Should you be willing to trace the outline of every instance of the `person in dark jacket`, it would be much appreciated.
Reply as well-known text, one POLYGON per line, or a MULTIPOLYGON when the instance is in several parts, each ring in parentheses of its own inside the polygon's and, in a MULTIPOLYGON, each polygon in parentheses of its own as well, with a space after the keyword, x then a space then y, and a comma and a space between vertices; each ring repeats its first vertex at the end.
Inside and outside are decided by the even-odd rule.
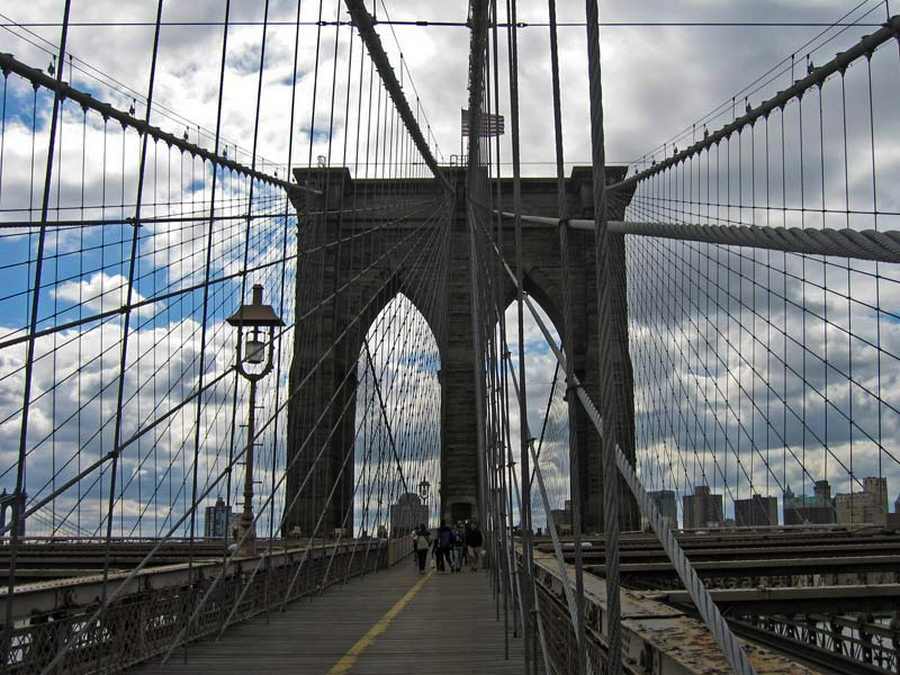
POLYGON ((471 566, 471 571, 477 571, 481 561, 481 555, 483 543, 483 536, 476 523, 472 522, 467 530, 466 541, 470 558, 471 566))
POLYGON ((445 560, 448 567, 452 570, 452 564, 450 558, 450 554, 452 543, 452 532, 451 528, 447 526, 444 520, 442 519, 439 526, 435 543, 437 558, 437 570, 441 572, 445 571, 445 560))

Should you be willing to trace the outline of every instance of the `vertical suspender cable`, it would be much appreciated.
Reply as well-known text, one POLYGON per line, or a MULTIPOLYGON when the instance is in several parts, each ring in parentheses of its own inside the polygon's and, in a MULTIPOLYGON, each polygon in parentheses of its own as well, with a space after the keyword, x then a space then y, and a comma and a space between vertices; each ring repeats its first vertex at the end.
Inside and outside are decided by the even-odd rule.
MULTIPOLYGON (((297 9, 296 13, 292 69, 290 114, 288 124, 288 142, 286 168, 286 174, 288 181, 290 178, 290 170, 293 154, 294 135, 293 130, 296 111, 296 97, 300 28, 300 15, 302 7, 302 0, 297 0, 297 9)), ((284 219, 286 225, 290 215, 291 203, 288 199, 285 203, 284 219)), ((285 225, 282 240, 283 251, 287 246, 287 235, 288 229, 285 225)), ((230 511, 231 475, 228 479, 227 503, 230 511)), ((298 343, 296 317, 295 316, 294 331, 294 347, 298 343)), ((288 550, 289 542, 287 536, 282 536, 285 554, 288 550)), ((282 272, 281 287, 281 297, 284 299, 285 279, 282 272)), ((298 268, 295 272, 295 289, 296 287, 296 279, 299 279, 300 273, 298 268)), ((299 236, 297 246, 298 251, 296 264, 299 268, 299 236)), ((286 450, 285 461, 287 471, 288 454, 286 450)), ((284 307, 282 306, 282 316, 284 316, 284 307)), ((229 451, 233 452, 233 448, 229 451)))
MULTIPOLYGON (((878 476, 883 477, 883 470, 882 463, 884 451, 883 441, 882 368, 882 312, 878 311, 876 315, 876 328, 875 332, 877 397, 878 402, 877 419, 878 476)), ((872 53, 867 53, 867 83, 870 137, 872 180, 872 197, 873 227, 878 232, 878 204, 875 123, 873 103, 872 72, 872 53)), ((876 261, 875 266, 875 279, 876 299, 875 306, 880 308, 881 290, 881 265, 876 261)), ((824 357, 827 363, 827 350, 824 357)), ((826 334, 826 349, 827 347, 827 332, 826 334)))
MULTIPOLYGON (((324 248, 330 178, 326 172, 323 185, 319 186, 323 193, 320 203, 320 213, 314 216, 308 224, 311 245, 316 251, 310 273, 310 287, 318 305, 315 314, 310 317, 312 332, 310 339, 314 354, 321 356, 323 351, 324 310, 321 306, 327 253, 324 248)), ((319 86, 319 67, 321 56, 321 39, 324 4, 323 0, 319 0, 317 20, 310 117, 308 136, 308 147, 307 176, 312 176, 312 162, 316 131, 316 117, 319 86)), ((329 380, 323 372, 325 366, 320 364, 314 371, 312 382, 313 391, 320 392, 329 380)), ((326 480, 323 474, 327 469, 315 471, 312 484, 313 494, 320 496, 326 488, 326 480)), ((316 504, 314 500, 310 500, 305 504, 308 511, 304 516, 305 522, 310 523, 315 515, 316 504)), ((318 433, 312 438, 313 444, 311 450, 315 453, 319 437, 318 433)), ((315 548, 316 541, 313 537, 308 546, 315 548)), ((318 419, 315 424, 316 433, 320 431, 318 419)), ((325 461, 326 467, 330 467, 330 459, 325 461)), ((321 407, 321 400, 315 404, 321 407)))
POLYGON ((575 568, 575 631, 578 650, 578 666, 580 674, 587 672, 584 618, 584 595, 580 474, 581 455, 576 430, 577 399, 574 393, 574 353, 572 347, 574 340, 571 290, 569 272, 569 247, 564 169, 559 64, 555 0, 548 0, 555 146, 557 181, 557 209, 560 222, 558 227, 563 287, 563 347, 566 353, 566 378, 567 388, 569 461, 570 477, 570 496, 575 568))
MULTIPOLYGON (((41 222, 37 245, 32 302, 30 310, 29 329, 24 368, 24 378, 22 400, 22 414, 16 472, 16 482, 11 516, 13 525, 11 535, 7 589, 8 602, 6 606, 4 626, 3 645, 0 655, 3 660, 0 666, 0 672, 6 672, 12 649, 13 613, 17 558, 20 541, 20 521, 23 511, 22 497, 25 487, 28 426, 34 363, 40 294, 51 185, 53 173, 53 160, 59 111, 62 99, 58 89, 54 96, 48 143, 47 160, 41 210, 41 222)), ((71 0, 66 0, 61 33, 57 81, 62 82, 64 56, 66 51, 71 0)), ((37 92, 35 87, 34 94, 36 102, 37 92)))
MULTIPOLYGON (((203 405, 203 398, 202 394, 206 361, 207 347, 206 343, 210 288, 209 284, 215 219, 215 204, 218 170, 214 161, 211 165, 212 170, 211 189, 209 208, 209 223, 206 234, 205 273, 202 297, 202 317, 201 322, 198 390, 194 436, 194 447, 192 473, 191 508, 189 531, 188 577, 188 598, 192 594, 196 514, 198 502, 197 490, 198 486, 199 454, 201 438, 201 421, 203 405)), ((222 48, 220 66, 217 108, 217 118, 214 145, 215 152, 218 156, 222 119, 222 109, 224 93, 224 79, 227 51, 227 42, 230 14, 230 0, 226 0, 222 48)), ((185 606, 184 646, 183 660, 186 664, 188 653, 187 645, 190 641, 189 612, 185 606)))
POLYGON ((605 160, 599 32, 599 16, 597 0, 586 0, 587 49, 588 53, 595 234, 595 254, 599 331, 599 369, 603 429, 602 450, 603 501, 603 519, 605 531, 605 558, 608 634, 608 674, 615 675, 622 672, 619 593, 618 510, 618 473, 615 469, 616 422, 618 403, 613 371, 616 361, 612 351, 617 346, 613 338, 613 321, 609 245, 607 225, 605 182, 605 160))
MULTIPOLYGON (((509 625, 510 603, 515 601, 515 595, 511 591, 514 581, 514 568, 509 564, 511 559, 509 548, 511 531, 507 526, 507 518, 511 518, 511 508, 507 509, 507 495, 506 471, 505 467, 506 439, 505 434, 507 415, 506 384, 504 363, 506 346, 506 316, 504 303, 502 262, 498 256, 497 267, 497 288, 498 323, 496 353, 499 360, 495 373, 498 423, 498 450, 494 470, 497 474, 498 490, 498 523, 502 526, 496 531, 500 540, 499 554, 503 560, 502 585, 504 609, 504 640, 505 658, 509 659, 509 625)), ((492 46, 493 88, 495 107, 499 113, 499 37, 497 0, 492 0, 491 14, 492 46)), ((496 134, 495 141, 496 170, 498 178, 496 182, 496 209, 500 212, 502 208, 500 136, 496 134)), ((499 249, 503 251, 503 223, 498 213, 497 222, 497 242, 499 249)), ((513 632, 515 632, 515 610, 513 606, 513 632)))
MULTIPOLYGON (((251 156, 251 169, 256 170, 262 93, 268 30, 269 0, 265 0, 261 41, 251 156)), ((254 193, 254 179, 250 177, 246 209, 246 224, 244 242, 244 258, 243 269, 246 273, 242 276, 240 296, 242 302, 246 291, 247 275, 253 217, 254 193)), ((247 429, 248 433, 248 446, 256 442, 251 433, 255 428, 252 423, 255 418, 255 397, 256 381, 250 381, 250 403, 251 407, 247 429)), ((275 470, 277 447, 277 409, 278 395, 280 388, 276 386, 275 419, 272 447, 272 487, 271 494, 275 494, 275 470)), ((259 564, 265 560, 267 564, 271 559, 274 543, 273 528, 275 503, 273 499, 269 513, 269 527, 267 551, 270 557, 264 558, 260 557, 259 564)), ((264 588, 264 606, 266 610, 266 622, 269 622, 269 595, 271 575, 266 573, 264 588)), ((279 381, 281 373, 281 359, 277 358, 276 381, 279 381)), ((245 471, 251 470, 249 453, 245 458, 245 471)), ((257 513, 254 520, 254 530, 261 514, 257 513)), ((283 306, 283 294, 279 294, 279 301, 283 306)), ((284 262, 281 262, 283 287, 284 262)), ((227 556, 223 556, 223 569, 225 568, 227 556)), ((281 353, 281 340, 278 344, 279 357, 281 353)), ((234 393, 235 403, 237 399, 237 385, 234 393)), ((277 339, 273 333, 272 340, 277 339)))
POLYGON ((476 225, 479 207, 475 206, 471 200, 480 197, 480 188, 482 167, 480 159, 480 137, 483 129, 482 108, 484 89, 484 75, 483 68, 487 34, 487 0, 473 0, 471 15, 471 43, 469 83, 469 106, 471 121, 466 183, 467 195, 467 212, 469 248, 470 305, 475 393, 477 445, 477 490, 479 510, 479 522, 484 523, 485 508, 484 499, 485 491, 484 487, 485 425, 484 412, 486 408, 484 392, 485 379, 484 354, 482 339, 482 318, 477 296, 479 285, 478 272, 476 268, 477 256, 476 235, 479 229, 476 225))
MULTIPOLYGON (((125 306, 126 310, 123 318, 122 335, 117 392, 116 413, 114 427, 114 444, 110 478, 110 490, 108 503, 106 532, 101 603, 105 602, 108 592, 109 569, 112 537, 113 510, 115 502, 116 470, 121 452, 122 444, 121 435, 127 360, 128 334, 130 329, 132 312, 131 306, 134 290, 134 281, 141 216, 141 209, 149 134, 145 133, 142 135, 140 163, 138 172, 134 222, 132 224, 132 234, 125 306)), ((159 0, 157 10, 144 121, 149 124, 150 119, 159 45, 163 1, 159 0)), ((103 652, 99 649, 97 660, 97 672, 101 670, 103 652)))
POLYGON ((520 591, 523 619, 523 641, 525 653, 525 673, 533 673, 534 634, 532 622, 531 581, 532 571, 531 552, 530 491, 530 465, 528 453, 527 396, 524 355, 524 309, 522 244, 519 116, 517 30, 516 25, 516 0, 508 0, 509 79, 511 124, 511 144, 513 167, 513 208, 515 216, 515 252, 516 256, 519 390, 518 397, 520 440, 521 502, 520 514, 523 568, 521 583, 526 587, 520 591))

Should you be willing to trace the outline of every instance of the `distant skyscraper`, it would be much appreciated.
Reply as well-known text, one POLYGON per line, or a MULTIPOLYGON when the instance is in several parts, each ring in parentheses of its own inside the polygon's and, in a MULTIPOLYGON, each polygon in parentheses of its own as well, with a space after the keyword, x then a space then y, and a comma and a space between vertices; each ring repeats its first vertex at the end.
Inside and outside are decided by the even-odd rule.
POLYGON ((887 483, 885 477, 868 477, 863 479, 863 490, 860 492, 837 494, 834 500, 837 522, 851 524, 871 524, 883 526, 886 524, 887 508, 887 483))
POLYGON ((564 507, 563 509, 551 509, 550 516, 557 528, 571 528, 573 520, 572 518, 571 501, 569 500, 565 500, 564 507))
POLYGON ((827 480, 819 480, 814 483, 814 495, 819 498, 827 501, 831 499, 831 491, 830 486, 827 480))
POLYGON ((886 515, 886 527, 896 531, 900 531, 900 495, 894 502, 894 512, 886 515))
POLYGON ((678 528, 677 511, 677 501, 675 492, 672 490, 661 490, 649 492, 648 495, 654 503, 662 518, 667 522, 670 527, 674 528, 678 528))
POLYGON ((785 525, 816 524, 831 524, 835 522, 835 511, 831 496, 831 489, 827 480, 819 480, 814 483, 814 496, 795 496, 789 485, 783 493, 783 517, 785 525))
POLYGON ((735 525, 740 526, 778 526, 777 497, 763 497, 755 493, 751 498, 734 500, 735 525))
POLYGON ((217 500, 214 506, 206 507, 205 511, 204 532, 204 537, 211 538, 225 538, 228 526, 232 519, 233 515, 231 509, 226 506, 221 496, 217 500))
POLYGON ((391 505, 390 509, 391 531, 391 537, 399 537, 407 535, 413 531, 421 523, 428 525, 429 513, 428 507, 416 493, 409 492, 400 496, 396 504, 391 505))
POLYGON ((872 496, 874 503, 886 512, 888 508, 888 500, 887 477, 868 477, 863 480, 864 486, 864 491, 872 496))
POLYGON ((683 503, 684 525, 685 529, 692 529, 706 527, 721 527, 724 521, 723 508, 723 497, 719 494, 712 494, 708 486, 699 485, 695 487, 694 495, 687 495, 683 497, 683 503))

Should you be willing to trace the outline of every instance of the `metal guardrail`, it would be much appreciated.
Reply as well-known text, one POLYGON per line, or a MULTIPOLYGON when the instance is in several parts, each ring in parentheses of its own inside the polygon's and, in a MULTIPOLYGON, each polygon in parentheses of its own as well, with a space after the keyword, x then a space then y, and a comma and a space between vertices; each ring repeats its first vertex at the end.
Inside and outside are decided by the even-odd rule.
MULTIPOLYGON (((196 603, 206 595, 222 567, 221 559, 194 562, 192 574, 187 564, 165 566, 141 571, 124 595, 113 603, 93 627, 85 629, 84 622, 96 609, 103 577, 97 576, 42 582, 16 588, 15 598, 16 625, 13 630, 8 672, 23 675, 42 673, 73 635, 77 641, 53 672, 75 675, 82 673, 117 672, 168 651, 195 610, 196 603)), ((304 559, 303 547, 237 560, 231 564, 194 621, 184 641, 188 643, 222 632, 229 617, 232 624, 280 607, 282 603, 323 591, 327 587, 397 563, 412 552, 412 540, 401 539, 326 545, 315 549, 304 559), (265 561, 254 574, 259 557, 265 561)), ((110 574, 110 582, 125 575, 110 574)))

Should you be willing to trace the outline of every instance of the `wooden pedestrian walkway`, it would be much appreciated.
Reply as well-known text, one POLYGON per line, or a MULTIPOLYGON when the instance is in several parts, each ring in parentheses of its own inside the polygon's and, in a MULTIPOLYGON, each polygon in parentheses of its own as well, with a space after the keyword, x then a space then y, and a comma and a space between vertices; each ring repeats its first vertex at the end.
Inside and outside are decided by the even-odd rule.
POLYGON ((522 639, 509 637, 509 660, 505 659, 503 608, 498 622, 488 574, 484 571, 419 575, 409 558, 394 567, 351 580, 345 586, 329 588, 323 595, 290 604, 283 613, 276 612, 229 628, 221 641, 208 640, 190 645, 186 665, 180 649, 163 666, 158 658, 127 672, 158 675, 201 673, 205 675, 300 673, 307 674, 395 674, 419 672, 454 675, 463 672, 488 673, 499 675, 523 673, 522 639))

